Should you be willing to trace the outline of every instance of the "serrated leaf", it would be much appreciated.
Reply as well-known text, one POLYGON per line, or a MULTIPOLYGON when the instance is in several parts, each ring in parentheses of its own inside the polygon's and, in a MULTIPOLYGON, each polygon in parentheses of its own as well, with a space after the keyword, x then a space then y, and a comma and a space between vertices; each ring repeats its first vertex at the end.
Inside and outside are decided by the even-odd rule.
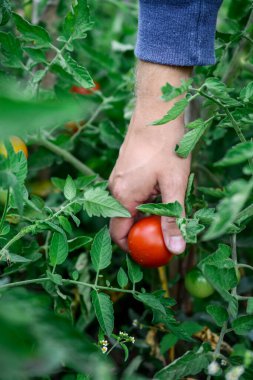
POLYGON ((119 203, 116 199, 109 195, 108 191, 98 188, 97 188, 87 190, 84 194, 84 201, 83 206, 89 216, 116 217, 131 217, 130 213, 119 203))
POLYGON ((97 318, 100 326, 103 331, 106 335, 110 336, 113 330, 114 326, 114 318, 113 305, 108 295, 104 293, 98 293, 97 291, 93 290, 91 293, 92 302, 95 312, 97 318))
POLYGON ((69 245, 69 252, 71 252, 83 247, 83 248, 90 244, 92 240, 92 238, 88 236, 79 236, 73 239, 68 241, 69 245))
POLYGON ((253 101, 253 81, 251 82, 249 82, 246 87, 242 88, 242 90, 240 92, 240 98, 245 102, 253 101))
POLYGON ((72 178, 72 177, 68 175, 68 176, 65 183, 64 188, 64 194, 65 198, 69 200, 73 200, 75 198, 76 194, 76 187, 75 183, 72 178))
POLYGON ((239 317, 232 322, 232 327, 236 334, 239 335, 246 335, 253 330, 253 316, 249 315, 247 315, 239 317))
POLYGON ((198 350, 188 351, 182 356, 155 374, 155 379, 163 380, 181 380, 189 375, 193 376, 199 373, 204 369, 207 368, 212 359, 212 354, 207 350, 203 344, 198 350))
POLYGON ((126 273, 124 269, 122 268, 120 268, 117 274, 117 281, 119 285, 121 288, 125 288, 127 286, 128 282, 128 278, 126 273))
POLYGON ((61 215, 58 218, 59 222, 61 226, 67 233, 71 234, 72 232, 72 227, 69 221, 65 216, 61 215))
POLYGON ((206 307, 207 313, 213 318, 215 322, 218 326, 222 327, 224 323, 228 320, 229 317, 227 312, 225 308, 219 305, 211 304, 206 307))
POLYGON ((171 83, 166 83, 166 85, 162 87, 162 99, 166 101, 169 101, 181 95, 187 91, 193 80, 191 79, 190 79, 186 81, 185 80, 181 80, 181 84, 179 87, 175 87, 170 84, 171 83))
POLYGON ((213 221, 210 227, 204 236, 204 240, 210 240, 218 237, 226 233, 231 224, 236 220, 238 214, 242 208, 249 196, 251 192, 253 186, 253 182, 252 180, 247 183, 246 181, 242 180, 238 180, 230 184, 230 189, 228 195, 221 201, 217 207, 217 211, 214 216, 213 221))
POLYGON ((225 193, 224 189, 217 188, 203 187, 199 186, 198 189, 198 191, 202 192, 203 194, 208 195, 212 197, 221 199, 225 194, 225 193))
POLYGON ((144 213, 148 213, 161 216, 176 217, 180 217, 182 214, 183 209, 179 202, 175 201, 174 203, 170 203, 164 204, 166 203, 149 204, 145 204, 137 206, 138 207, 135 208, 144 213))
POLYGON ((181 140, 179 144, 176 148, 175 150, 178 156, 185 158, 189 156, 189 155, 195 147, 198 142, 206 130, 208 126, 208 123, 200 122, 199 121, 199 125, 187 132, 181 140))
POLYGON ((66 238, 67 237, 62 234, 56 231, 53 235, 50 245, 49 250, 49 254, 50 264, 53 266, 61 264, 65 261, 68 255, 68 243, 66 238))
POLYGON ((86 36, 86 32, 91 29, 93 24, 90 19, 90 15, 89 8, 87 0, 78 0, 78 1, 71 11, 67 15, 64 21, 63 27, 64 33, 64 37, 67 39, 71 38, 72 40, 76 39, 85 38, 86 36))
POLYGON ((177 218, 176 221, 179 228, 185 241, 188 243, 196 243, 197 241, 197 235, 205 229, 205 225, 200 224, 198 219, 192 219, 186 218, 182 217, 184 218, 177 218))
POLYGON ((143 273, 140 266, 133 261, 129 256, 126 256, 127 265, 128 271, 128 275, 130 280, 133 284, 137 283, 141 281, 143 277, 143 273))
POLYGON ((153 310, 159 311, 160 312, 164 315, 166 315, 166 311, 165 308, 158 298, 154 295, 152 294, 142 293, 144 294, 140 293, 139 294, 135 294, 134 297, 135 298, 139 301, 143 303, 147 306, 153 310))
POLYGON ((202 208, 194 213, 194 218, 198 219, 201 222, 205 224, 210 224, 214 218, 215 210, 214 208, 202 208))
POLYGON ((37 25, 33 25, 16 13, 12 13, 16 26, 18 30, 23 36, 24 37, 29 40, 33 40, 34 46, 39 47, 50 47, 51 43, 51 39, 47 31, 42 27, 37 25))
POLYGON ((94 269, 98 272, 103 269, 107 268, 110 264, 111 262, 112 252, 112 248, 110 235, 107 226, 106 226, 98 232, 95 236, 92 246, 90 254, 91 254, 91 258, 94 269))
POLYGON ((226 152, 226 155, 220 160, 214 164, 214 166, 223 167, 225 167, 238 164, 250 159, 253 158, 253 142, 251 141, 246 141, 248 142, 243 142, 236 145, 226 152))
POLYGON ((189 102, 188 101, 185 97, 174 104, 172 108, 168 111, 166 115, 162 118, 153 122, 152 125, 160 125, 165 124, 171 121, 176 119, 180 114, 184 112, 184 111, 188 105, 189 102))
POLYGON ((69 74, 70 74, 77 83, 78 84, 83 87, 88 88, 94 87, 95 85, 89 73, 86 68, 78 64, 70 55, 71 54, 65 54, 64 57, 62 56, 58 58, 58 64, 69 74))
POLYGON ((110 148, 115 149, 119 149, 123 141, 123 136, 111 121, 104 121, 99 124, 100 135, 101 141, 105 144, 110 148))

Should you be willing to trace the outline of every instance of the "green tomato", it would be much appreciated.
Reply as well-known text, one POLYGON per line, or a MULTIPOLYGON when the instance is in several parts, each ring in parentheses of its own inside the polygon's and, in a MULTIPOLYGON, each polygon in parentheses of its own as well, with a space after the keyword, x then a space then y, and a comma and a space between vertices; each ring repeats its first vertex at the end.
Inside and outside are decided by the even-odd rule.
POLYGON ((186 275, 185 280, 185 287, 190 294, 195 297, 200 298, 204 298, 208 297, 213 294, 215 290, 213 287, 207 280, 203 275, 201 271, 197 268, 193 268, 193 269, 189 271, 186 275))

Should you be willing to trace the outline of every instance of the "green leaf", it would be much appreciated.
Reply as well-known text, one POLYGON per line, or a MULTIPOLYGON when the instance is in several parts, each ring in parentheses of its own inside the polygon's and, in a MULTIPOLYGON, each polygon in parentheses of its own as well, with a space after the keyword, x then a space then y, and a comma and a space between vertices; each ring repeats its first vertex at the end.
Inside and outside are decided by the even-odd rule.
POLYGON ((182 207, 178 201, 173 202, 175 203, 171 203, 163 204, 165 203, 151 204, 144 204, 136 207, 138 210, 144 213, 154 214, 156 215, 172 217, 179 217, 182 215, 182 211, 183 211, 182 207))
POLYGON ((14 135, 19 135, 21 130, 23 134, 29 130, 34 131, 39 127, 48 128, 63 123, 73 118, 74 119, 79 118, 83 112, 80 106, 74 100, 57 100, 53 99, 47 100, 42 99, 36 100, 26 99, 23 94, 23 90, 20 88, 15 88, 9 83, 0 82, 0 138, 2 138, 14 135), (8 125, 8 128, 2 127, 8 125))
POLYGON ((33 42, 33 46, 40 47, 50 47, 51 43, 51 39, 47 31, 43 28, 41 26, 33 25, 16 13, 13 13, 13 18, 15 22, 16 26, 18 30, 23 36, 25 38, 32 41, 33 42))
POLYGON ((119 203, 116 199, 109 195, 108 191, 98 188, 88 189, 84 194, 84 201, 83 206, 89 216, 116 217, 131 217, 130 213, 119 203))
POLYGON ((160 345, 160 349, 162 354, 166 354, 167 351, 174 346, 178 341, 178 337, 170 333, 165 335, 164 335, 162 339, 161 340, 160 345))
POLYGON ((249 82, 246 87, 242 88, 242 90, 240 92, 240 98, 245 102, 253 101, 253 81, 251 82, 249 82))
POLYGON ((166 85, 162 87, 162 99, 166 101, 169 101, 181 95, 187 91, 193 80, 191 79, 190 79, 186 81, 185 80, 181 80, 181 86, 177 87, 173 87, 170 83, 166 83, 166 85))
POLYGON ((227 312, 225 308, 219 305, 211 304, 206 307, 207 313, 213 318, 215 322, 218 326, 222 327, 224 323, 228 320, 229 317, 227 312))
POLYGON ((103 293, 98 293, 97 291, 93 290, 91 294, 92 302, 95 312, 97 318, 100 326, 103 331, 106 335, 110 336, 113 330, 114 326, 114 317, 113 306, 109 296, 107 294, 103 293))
POLYGON ((206 345, 202 345, 198 350, 188 351, 182 356, 155 374, 155 379, 163 380, 181 380, 189 375, 193 376, 199 373, 203 370, 207 368, 212 359, 212 354, 207 350, 206 345))
POLYGON ((12 263, 27 263, 32 261, 32 260, 17 254, 12 253, 8 252, 6 255, 2 255, 0 258, 0 261, 12 263))
POLYGON ((137 283, 141 281, 143 277, 143 273, 140 266, 137 264, 127 255, 126 258, 128 271, 128 275, 130 280, 133 284, 137 283))
POLYGON ((194 213, 194 218, 198 219, 201 222, 205 224, 210 224, 213 220, 215 212, 215 209, 213 208, 202 208, 194 213))
POLYGON ((124 269, 122 268, 120 268, 117 274, 117 281, 119 285, 121 288, 125 288, 127 286, 128 282, 128 278, 126 273, 124 269))
POLYGON ((186 98, 184 98, 175 103, 173 106, 167 113, 164 117, 158 120, 153 122, 152 125, 160 125, 165 124, 171 121, 176 119, 186 108, 187 107, 189 102, 188 101, 186 98))
POLYGON ((251 204, 240 212, 239 213, 236 220, 236 223, 240 225, 242 223, 253 216, 253 204, 251 204))
POLYGON ((68 243, 66 238, 63 234, 56 232, 53 235, 50 245, 49 250, 49 254, 50 264, 53 266, 61 264, 65 261, 68 255, 68 243))
POLYGON ((103 143, 107 145, 110 148, 115 149, 119 149, 123 141, 123 136, 111 121, 104 121, 99 124, 100 133, 100 137, 103 143))
POLYGON ((8 67, 17 68, 22 68, 23 64, 22 59, 23 59, 22 52, 19 40, 12 34, 10 33, 0 32, 1 57, 1 64, 8 67))
POLYGON ((192 201, 193 196, 194 186, 194 173, 191 173, 188 179, 187 190, 186 189, 185 201, 186 215, 189 216, 192 214, 192 205, 193 199, 192 201))
POLYGON ((242 316, 236 319, 232 322, 232 327, 236 334, 239 335, 246 335, 252 331, 253 329, 253 316, 245 315, 246 316, 242 316))
POLYGON ((184 218, 177 218, 176 221, 179 228, 185 241, 188 243, 196 243, 197 241, 197 235, 205 229, 205 225, 199 224, 199 220, 197 219, 190 219, 186 218, 182 217, 184 218))
POLYGON ((196 121, 195 120, 196 124, 195 128, 186 133, 175 150, 178 156, 185 158, 189 156, 189 155, 195 147, 198 142, 206 130, 208 126, 208 123, 206 123, 202 120, 198 119, 198 126, 196 121))
POLYGON ((166 311, 165 308, 158 298, 155 295, 151 294, 143 293, 144 294, 139 293, 134 295, 134 298, 143 303, 147 306, 153 310, 159 311, 160 312, 164 315, 166 315, 166 311))
POLYGON ((63 27, 64 33, 64 37, 71 40, 78 39, 86 37, 86 32, 92 28, 93 22, 90 21, 90 15, 89 8, 87 0, 78 0, 77 4, 73 8, 67 15, 64 21, 63 27))
POLYGON ((226 301, 230 303, 230 307, 235 307, 234 303, 233 296, 228 292, 237 285, 238 281, 235 269, 235 265, 234 261, 230 258, 231 252, 231 248, 228 246, 220 243, 218 249, 212 254, 208 256, 199 262, 198 266, 201 270, 208 281, 220 294, 226 301))
POLYGON ((46 272, 47 276, 51 281, 57 285, 61 285, 63 284, 62 281, 62 276, 58 274, 55 274, 51 273, 48 269, 46 272))
POLYGON ((73 200, 76 196, 76 187, 75 183, 70 175, 68 175, 68 176, 65 183, 64 188, 64 195, 67 200, 73 200))
POLYGON ((204 240, 210 240, 218 237, 226 233, 231 224, 236 220, 238 214, 244 205, 249 196, 253 186, 253 182, 252 180, 247 183, 246 181, 242 180, 237 180, 230 184, 228 188, 228 193, 226 197, 219 203, 216 214, 214 216, 213 221, 210 227, 204 236, 204 240))
POLYGON ((100 230, 95 236, 92 246, 90 254, 91 254, 91 258, 94 269, 98 272, 103 269, 107 268, 110 264, 111 262, 112 252, 112 248, 110 235, 107 226, 106 226, 100 230))
MULTIPOLYGON (((43 50, 35 48, 29 47, 24 47, 23 49, 35 63, 41 63, 48 64, 46 57, 46 56, 43 50)), ((44 74, 44 70, 40 70, 43 71, 44 74)))
POLYGON ((92 238, 88 236, 79 236, 73 239, 68 241, 69 245, 69 252, 75 251, 76 250, 80 248, 83 248, 90 244, 92 240, 92 238))
POLYGON ((11 16, 11 5, 9 1, 10 0, 0 0, 0 26, 2 26, 7 24, 11 16))
POLYGON ((253 314, 253 297, 250 297, 247 302, 247 314, 253 314))
POLYGON ((225 156, 219 161, 214 164, 214 166, 223 167, 225 167, 241 163, 252 158, 253 158, 253 143, 252 141, 248 141, 246 142, 240 143, 234 146, 229 150, 227 151, 225 156))
POLYGON ((78 64, 70 55, 71 54, 65 54, 63 58, 63 56, 59 57, 58 61, 57 61, 60 66, 69 74, 70 74, 77 83, 78 84, 83 87, 88 88, 94 87, 94 83, 89 73, 86 68, 78 64))
POLYGON ((65 216, 61 215, 58 218, 60 224, 65 231, 70 234, 72 233, 72 227, 69 221, 65 216))
POLYGON ((200 185, 197 190, 204 194, 216 198, 222 198, 225 194, 224 190, 219 188, 202 187, 200 185))

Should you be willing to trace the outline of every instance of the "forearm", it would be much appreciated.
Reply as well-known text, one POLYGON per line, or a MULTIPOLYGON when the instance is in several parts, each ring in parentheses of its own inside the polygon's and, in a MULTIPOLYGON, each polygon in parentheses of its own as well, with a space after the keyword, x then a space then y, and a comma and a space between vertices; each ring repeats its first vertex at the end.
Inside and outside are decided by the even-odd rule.
MULTIPOLYGON (((134 115, 135 122, 133 124, 135 128, 146 128, 151 129, 147 125, 160 118, 170 109, 178 98, 166 103, 161 97, 161 87, 165 85, 167 82, 174 86, 180 86, 182 80, 187 80, 191 75, 192 67, 181 67, 169 66, 152 63, 141 61, 139 61, 137 66, 136 75, 136 105, 134 115)), ((170 126, 166 125, 152 127, 157 133, 165 129, 167 134, 174 131, 167 131, 170 126)), ((170 125, 180 124, 180 128, 183 129, 183 115, 178 118, 176 123, 174 122, 170 123, 170 125)), ((149 133, 148 129, 146 133, 149 133)))

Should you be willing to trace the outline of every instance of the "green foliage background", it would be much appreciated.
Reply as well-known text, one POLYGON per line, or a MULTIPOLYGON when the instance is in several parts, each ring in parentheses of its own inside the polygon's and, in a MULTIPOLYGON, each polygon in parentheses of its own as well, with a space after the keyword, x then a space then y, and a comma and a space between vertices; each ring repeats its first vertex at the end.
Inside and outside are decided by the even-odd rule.
POLYGON ((189 245, 183 257, 176 257, 164 271, 166 279, 156 270, 143 270, 112 244, 107 225, 110 217, 128 217, 128 212, 107 191, 107 180, 116 158, 134 107, 134 47, 137 25, 137 3, 133 1, 55 1, 16 1, 0 0, 0 138, 5 140, 8 157, 0 155, 1 216, 0 227, 0 380, 51 379, 75 380, 94 379, 182 379, 190 376, 199 379, 253 379, 252 333, 253 329, 252 225, 253 151, 252 133, 253 110, 253 62, 252 58, 253 26, 252 2, 248 0, 225 0, 220 11, 217 28, 216 49, 217 65, 196 68, 193 79, 176 88, 164 83, 161 94, 165 102, 186 93, 161 120, 156 120, 153 124, 162 124, 174 119, 192 103, 185 136, 175 150, 183 159, 192 152, 193 160, 186 198, 187 217, 183 217, 180 204, 146 204, 138 207, 141 212, 176 217, 178 225, 189 245), (192 266, 197 266, 216 291, 214 295, 202 300, 189 296, 184 287, 184 276, 192 266), (16 154, 8 140, 11 135, 20 136, 28 144, 29 160, 20 152, 16 154), (82 95, 73 92, 73 85, 90 89, 96 82, 101 89, 82 95), (171 297, 164 295, 167 287, 171 297))

